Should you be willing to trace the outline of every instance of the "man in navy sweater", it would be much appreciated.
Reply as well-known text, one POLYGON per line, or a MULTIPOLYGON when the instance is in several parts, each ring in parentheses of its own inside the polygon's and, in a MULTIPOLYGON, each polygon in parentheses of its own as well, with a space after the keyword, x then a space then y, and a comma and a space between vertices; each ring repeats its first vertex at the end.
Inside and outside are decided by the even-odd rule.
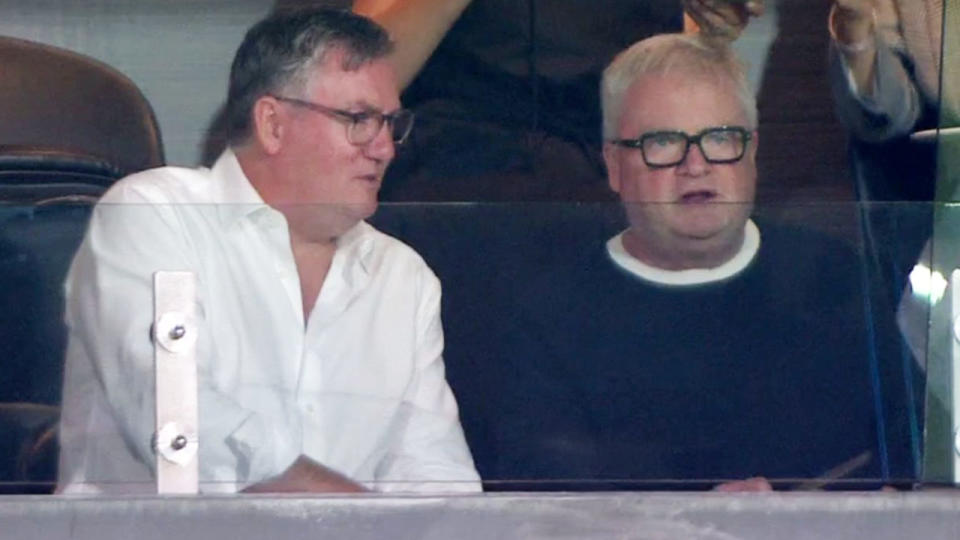
MULTIPOLYGON (((761 228, 751 219, 756 182, 757 108, 738 61, 727 48, 682 35, 662 35, 641 41, 617 57, 604 73, 602 92, 604 120, 604 156, 610 188, 620 196, 629 224, 625 231, 556 265, 523 286, 516 307, 499 323, 504 353, 496 366, 500 388, 491 398, 505 414, 489 424, 490 464, 483 465, 486 480, 560 481, 539 486, 602 488, 708 485, 754 477, 768 477, 774 486, 793 487, 822 476, 843 476, 867 487, 915 478, 918 429, 910 392, 921 395, 902 357, 892 312, 871 290, 860 261, 844 242, 814 232, 764 223, 761 228)), ((765 480, 737 487, 767 487, 765 480)))

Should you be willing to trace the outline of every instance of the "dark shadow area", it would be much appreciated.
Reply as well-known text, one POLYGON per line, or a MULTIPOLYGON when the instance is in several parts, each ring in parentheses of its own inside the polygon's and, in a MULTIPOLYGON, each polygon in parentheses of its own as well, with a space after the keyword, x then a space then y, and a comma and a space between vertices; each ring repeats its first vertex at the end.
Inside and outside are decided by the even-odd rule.
POLYGON ((86 205, 53 205, 44 207, 0 206, 0 310, 0 370, 4 375, 0 380, 0 469, 0 492, 49 492, 56 477, 57 450, 56 431, 61 395, 63 361, 66 343, 66 328, 63 321, 64 296, 63 283, 71 260, 82 239, 92 206, 86 205))
MULTIPOLYGON (((442 280, 447 376, 459 402, 462 422, 479 471, 489 490, 567 490, 702 489, 721 481, 765 474, 783 489, 806 489, 803 480, 823 476, 833 467, 857 460, 858 466, 831 488, 872 489, 884 483, 906 487, 916 482, 922 421, 923 380, 900 336, 881 267, 864 246, 855 226, 828 227, 823 223, 856 223, 859 207, 847 204, 760 207, 755 213, 762 237, 759 257, 743 274, 717 285, 673 290, 644 284, 616 271, 603 246, 626 225, 618 204, 383 205, 373 220, 376 226, 414 246, 442 280), (793 219, 800 214, 821 226, 798 227, 793 219)), ((872 209, 893 220, 926 208, 903 205, 872 209)), ((912 240, 893 236, 884 239, 891 253, 912 240)))

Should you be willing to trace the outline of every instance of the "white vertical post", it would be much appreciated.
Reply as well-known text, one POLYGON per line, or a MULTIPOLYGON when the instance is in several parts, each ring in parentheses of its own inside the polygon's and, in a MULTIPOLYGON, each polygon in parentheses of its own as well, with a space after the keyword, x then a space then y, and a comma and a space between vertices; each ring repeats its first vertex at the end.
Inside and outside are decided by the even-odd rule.
POLYGON ((162 494, 194 494, 198 492, 198 425, 196 347, 198 329, 195 312, 195 277, 193 273, 159 271, 154 274, 154 349, 156 396, 156 431, 155 438, 157 493, 162 494))

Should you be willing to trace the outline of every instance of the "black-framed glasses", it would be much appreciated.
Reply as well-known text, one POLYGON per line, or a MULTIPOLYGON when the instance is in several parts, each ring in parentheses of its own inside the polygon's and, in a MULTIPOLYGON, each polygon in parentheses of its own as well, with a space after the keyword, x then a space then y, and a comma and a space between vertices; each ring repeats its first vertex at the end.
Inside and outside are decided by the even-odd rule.
POLYGON ((740 126, 718 126, 705 129, 694 135, 689 135, 681 131, 661 131, 647 132, 634 139, 616 139, 609 142, 628 148, 640 148, 644 163, 653 168, 665 168, 678 165, 684 161, 692 144, 697 144, 706 162, 714 164, 734 163, 742 159, 745 154, 748 143, 752 138, 752 131, 740 126))
POLYGON ((398 109, 391 113, 384 113, 373 110, 354 112, 329 107, 309 101, 271 94, 271 96, 279 101, 304 108, 319 113, 344 124, 346 128, 347 141, 355 145, 364 145, 372 141, 380 131, 385 123, 389 126, 392 140, 397 145, 401 144, 406 140, 412 129, 414 121, 414 113, 407 109, 398 109))

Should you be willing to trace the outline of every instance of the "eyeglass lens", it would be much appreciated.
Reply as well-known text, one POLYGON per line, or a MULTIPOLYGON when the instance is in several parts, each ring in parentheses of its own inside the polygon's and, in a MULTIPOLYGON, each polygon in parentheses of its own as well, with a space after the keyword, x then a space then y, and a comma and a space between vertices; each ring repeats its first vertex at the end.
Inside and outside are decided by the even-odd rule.
POLYGON ((688 143, 697 143, 706 160, 719 162, 734 161, 742 157, 745 147, 746 138, 742 131, 729 128, 719 128, 705 131, 696 136, 689 136, 680 132, 667 132, 655 133, 643 137, 642 146, 644 157, 648 164, 658 166, 674 165, 683 161, 688 150, 688 143))
POLYGON ((399 145, 404 142, 412 129, 413 121, 413 114, 410 110, 401 109, 389 115, 378 113, 369 113, 356 117, 350 126, 349 133, 349 140, 355 144, 366 144, 375 138, 382 128, 384 121, 388 124, 392 140, 399 145))

